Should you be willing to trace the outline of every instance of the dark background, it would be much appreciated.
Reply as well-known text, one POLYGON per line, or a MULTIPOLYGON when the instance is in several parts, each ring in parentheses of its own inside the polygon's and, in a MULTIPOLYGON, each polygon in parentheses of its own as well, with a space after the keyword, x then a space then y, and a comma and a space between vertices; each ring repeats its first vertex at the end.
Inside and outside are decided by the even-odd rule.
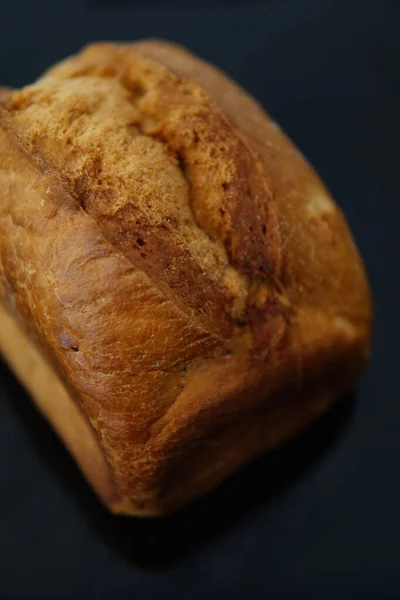
POLYGON ((112 598, 239 599, 245 598, 400 599, 400 487, 398 479, 400 457, 399 314, 399 142, 400 2, 379 0, 339 1, 266 0, 174 1, 41 0, 0 2, 0 84, 20 86, 35 79, 46 67, 95 39, 131 40, 152 35, 176 40, 226 70, 261 101, 313 163, 346 214, 368 269, 376 303, 372 363, 354 394, 290 444, 239 473, 216 492, 185 511, 161 521, 124 520, 108 515, 96 500, 63 448, 4 365, 0 364, 0 598, 112 598))

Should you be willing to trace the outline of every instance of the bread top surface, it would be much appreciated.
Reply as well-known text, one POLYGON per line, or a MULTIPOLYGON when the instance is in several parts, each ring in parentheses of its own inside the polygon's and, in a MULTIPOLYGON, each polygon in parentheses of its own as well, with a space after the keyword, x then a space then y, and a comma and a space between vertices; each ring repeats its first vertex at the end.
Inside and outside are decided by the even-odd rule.
POLYGON ((146 272, 182 309, 212 328, 229 334, 233 319, 241 320, 245 315, 250 283, 257 279, 256 287, 278 281, 280 256, 279 230, 266 175, 262 164, 206 93, 194 82, 180 78, 159 63, 147 58, 130 47, 101 45, 91 47, 78 57, 52 69, 37 83, 13 95, 9 103, 14 126, 28 150, 61 175, 69 192, 86 212, 97 221, 106 238, 138 268, 146 272))
POLYGON ((171 437, 210 408, 261 384, 266 378, 280 386, 287 371, 301 386, 306 361, 302 350, 317 339, 332 340, 331 352, 353 343, 359 352, 367 354, 371 313, 368 287, 362 264, 342 216, 316 175, 298 151, 254 101, 224 75, 178 47, 157 41, 134 44, 96 44, 49 70, 35 85, 0 95, 0 180, 3 196, 0 211, 0 292, 4 303, 14 313, 59 372, 73 395, 81 402, 102 443, 120 486, 145 498, 148 482, 143 473, 151 470, 166 450, 156 439, 171 437))

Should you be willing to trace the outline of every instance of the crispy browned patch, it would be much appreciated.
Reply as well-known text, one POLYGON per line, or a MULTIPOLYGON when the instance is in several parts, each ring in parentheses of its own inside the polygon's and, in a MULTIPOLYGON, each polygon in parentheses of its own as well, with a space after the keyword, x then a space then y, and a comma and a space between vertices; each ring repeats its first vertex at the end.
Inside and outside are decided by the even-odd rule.
POLYGON ((106 237, 132 261, 156 280, 158 285, 173 295, 182 309, 192 308, 199 319, 212 319, 223 335, 227 335, 231 326, 227 317, 245 318, 246 306, 237 302, 248 282, 244 279, 236 278, 237 290, 231 289, 228 298, 223 282, 227 269, 232 266, 250 277, 274 279, 279 272, 279 239, 276 218, 269 206, 270 192, 262 166, 229 122, 203 91, 194 82, 180 79, 154 61, 145 58, 128 47, 105 45, 92 47, 80 56, 49 72, 45 78, 13 96, 11 114, 25 144, 62 174, 69 190, 84 208, 99 224, 106 237))

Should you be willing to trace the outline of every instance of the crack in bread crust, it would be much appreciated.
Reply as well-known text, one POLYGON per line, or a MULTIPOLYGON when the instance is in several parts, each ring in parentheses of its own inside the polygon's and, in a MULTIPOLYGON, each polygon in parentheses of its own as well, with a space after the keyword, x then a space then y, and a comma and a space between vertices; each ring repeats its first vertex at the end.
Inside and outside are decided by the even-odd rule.
MULTIPOLYGON (((12 116, 30 150, 42 154, 63 176, 83 208, 97 220, 106 237, 137 265, 158 281, 161 288, 173 293, 181 306, 191 307, 196 315, 210 317, 222 311, 235 320, 245 320, 249 293, 249 277, 264 286, 277 278, 279 270, 279 236, 276 222, 268 207, 269 191, 259 163, 205 93, 195 84, 180 79, 129 49, 109 46, 103 48, 95 48, 51 71, 36 84, 14 95, 11 105, 12 116)), ((221 322, 226 332, 232 330, 229 319, 221 322)))

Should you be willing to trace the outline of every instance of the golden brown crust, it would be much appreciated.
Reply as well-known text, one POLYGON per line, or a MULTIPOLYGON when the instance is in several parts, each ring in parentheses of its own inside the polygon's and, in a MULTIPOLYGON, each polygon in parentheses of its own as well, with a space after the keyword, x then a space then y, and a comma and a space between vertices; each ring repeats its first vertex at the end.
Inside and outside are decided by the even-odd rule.
MULTIPOLYGON (((55 67, 33 85, 0 98, 0 181, 2 192, 0 208, 0 298, 34 342, 90 422, 116 489, 113 501, 104 490, 106 482, 93 482, 101 497, 115 511, 138 514, 157 514, 171 510, 218 484, 220 480, 251 457, 279 443, 314 418, 354 383, 365 363, 369 349, 371 310, 368 286, 363 267, 342 215, 309 165, 254 101, 216 69, 170 43, 146 42, 130 45, 96 44, 55 67)), ((83 450, 74 454, 84 464, 83 450)))
POLYGON ((69 450, 76 460, 88 480, 97 490, 105 504, 112 505, 118 505, 121 500, 102 450, 91 427, 80 408, 79 404, 73 400, 63 384, 26 335, 22 332, 15 319, 7 310, 0 306, 0 351, 30 394, 36 404, 61 437, 69 450))
POLYGON ((0 88, 0 98, 3 102, 9 95, 11 90, 9 88, 1 87, 0 88))

